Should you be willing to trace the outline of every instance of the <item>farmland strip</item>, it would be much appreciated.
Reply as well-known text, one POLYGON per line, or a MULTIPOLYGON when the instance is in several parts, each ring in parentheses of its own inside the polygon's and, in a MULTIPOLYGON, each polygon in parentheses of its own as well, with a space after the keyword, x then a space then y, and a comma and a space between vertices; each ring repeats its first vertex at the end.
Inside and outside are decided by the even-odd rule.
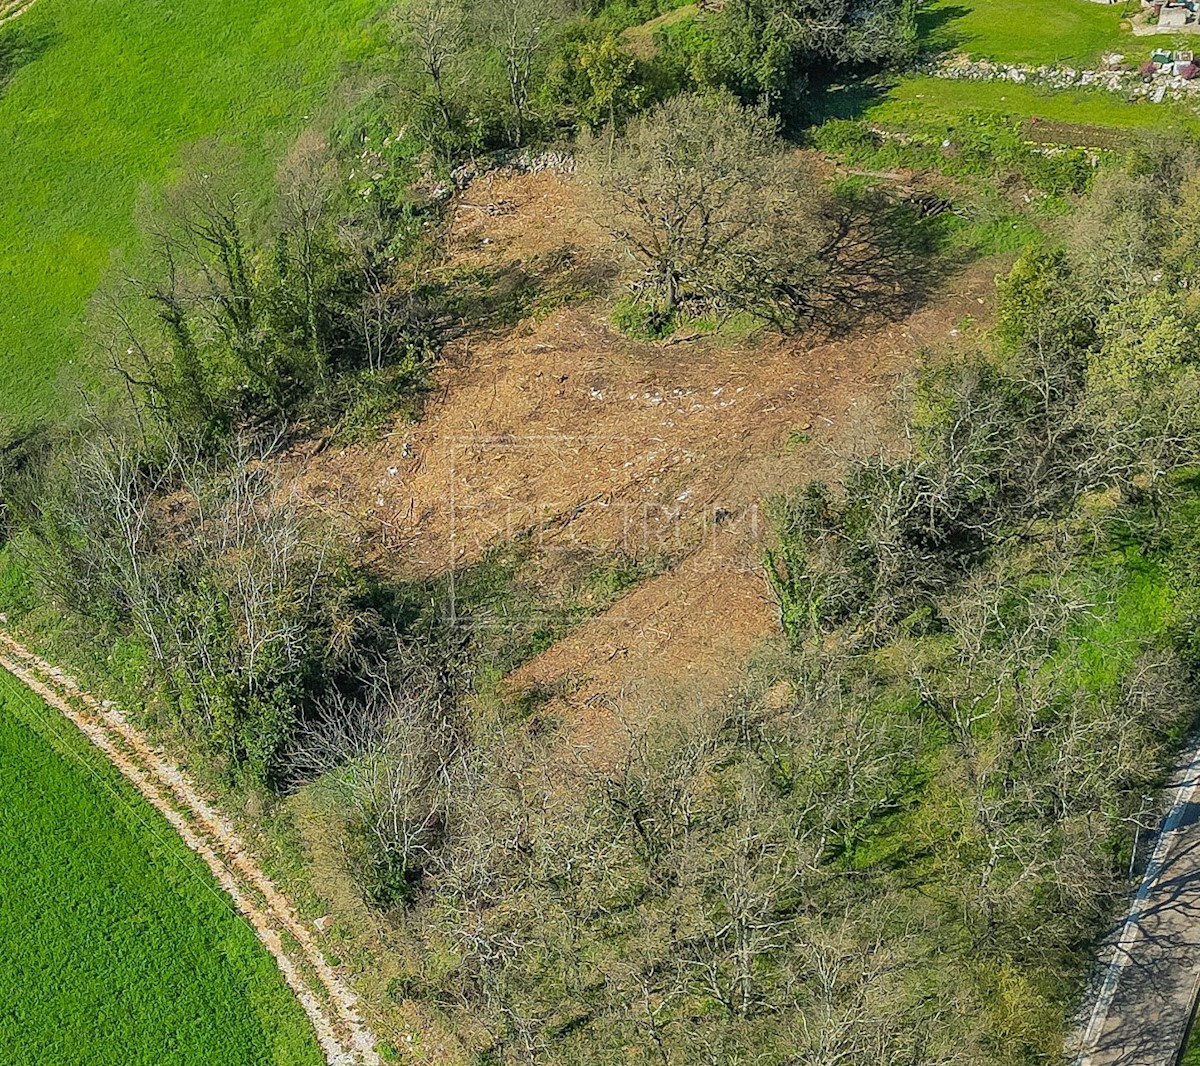
POLYGON ((376 1066, 380 1061, 373 1037, 358 1015, 355 995, 330 965, 294 907, 263 872, 231 825, 200 795, 185 773, 152 747, 141 732, 131 725, 116 707, 83 691, 74 679, 34 654, 0 629, 0 665, 76 726, 168 821, 190 849, 202 858, 266 947, 310 1019, 329 1066, 376 1066))

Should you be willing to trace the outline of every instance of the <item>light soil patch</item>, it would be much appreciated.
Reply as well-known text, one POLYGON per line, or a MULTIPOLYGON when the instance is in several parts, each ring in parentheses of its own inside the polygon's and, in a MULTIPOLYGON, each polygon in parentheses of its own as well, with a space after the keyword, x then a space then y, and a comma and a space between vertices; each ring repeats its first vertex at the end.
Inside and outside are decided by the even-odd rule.
POLYGON ((331 966, 292 904, 265 875, 229 823, 202 797, 187 776, 151 745, 116 708, 89 695, 72 678, 30 652, 9 635, 0 630, 0 665, 79 729, 169 822, 188 847, 201 857, 274 958, 281 973, 309 1017, 329 1066, 379 1066, 374 1038, 358 1015, 357 998, 331 966))
MULTIPOLYGON (((953 281, 939 300, 907 319, 857 337, 821 344, 769 339, 734 345, 707 337, 647 344, 617 334, 590 306, 561 310, 498 337, 471 338, 457 347, 439 377, 439 389, 419 425, 402 425, 377 444, 295 457, 306 493, 336 519, 359 530, 375 559, 399 574, 439 575, 479 560, 489 548, 517 536, 529 537, 540 553, 622 550, 637 558, 666 559, 673 568, 643 585, 512 676, 513 686, 559 692, 548 710, 569 722, 579 743, 600 749, 621 717, 639 718, 651 704, 707 703, 728 689, 751 651, 777 624, 760 565, 768 530, 760 502, 783 489, 832 472, 833 454, 874 436, 894 393, 924 347, 944 347, 972 317, 986 317, 997 265, 991 262, 953 281)), ((573 181, 544 174, 480 179, 467 190, 448 242, 454 263, 493 269, 553 251, 569 233, 598 261, 612 254, 580 205, 573 181)))
POLYGON ((524 261, 566 247, 575 247, 594 260, 605 260, 616 254, 606 233, 592 218, 580 189, 572 178, 553 169, 518 175, 495 170, 476 179, 456 202, 453 220, 447 232, 447 252, 453 266, 495 268, 524 261))
POLYGON ((0 25, 10 22, 31 9, 38 0, 5 0, 0 0, 0 25))

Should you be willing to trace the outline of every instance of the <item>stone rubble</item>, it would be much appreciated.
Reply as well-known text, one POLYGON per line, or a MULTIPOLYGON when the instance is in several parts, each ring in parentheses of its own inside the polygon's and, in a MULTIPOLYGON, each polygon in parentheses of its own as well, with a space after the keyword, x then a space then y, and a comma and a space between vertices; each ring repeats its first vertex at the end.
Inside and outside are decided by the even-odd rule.
POLYGON ((1178 75, 1161 72, 1148 77, 1136 71, 1115 69, 1077 69, 1067 66, 1033 66, 1003 63, 985 59, 958 55, 923 64, 919 69, 921 73, 948 80, 971 81, 1005 81, 1015 84, 1055 90, 1086 88, 1121 94, 1129 98, 1147 98, 1153 102, 1174 101, 1200 95, 1200 78, 1189 81, 1178 75))

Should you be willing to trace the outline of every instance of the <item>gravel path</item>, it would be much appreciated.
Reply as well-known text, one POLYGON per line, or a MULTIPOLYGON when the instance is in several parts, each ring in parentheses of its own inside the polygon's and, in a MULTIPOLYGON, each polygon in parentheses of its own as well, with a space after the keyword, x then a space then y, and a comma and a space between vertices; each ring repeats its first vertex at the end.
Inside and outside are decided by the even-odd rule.
POLYGON ((74 724, 169 822, 191 850, 201 857, 270 953, 310 1019, 329 1066, 377 1066, 380 1062, 374 1039, 357 1012, 356 997, 332 967, 294 907, 263 872, 228 821, 213 808, 179 767, 167 760, 114 706, 91 697, 70 677, 32 653, 0 629, 0 665, 74 724))

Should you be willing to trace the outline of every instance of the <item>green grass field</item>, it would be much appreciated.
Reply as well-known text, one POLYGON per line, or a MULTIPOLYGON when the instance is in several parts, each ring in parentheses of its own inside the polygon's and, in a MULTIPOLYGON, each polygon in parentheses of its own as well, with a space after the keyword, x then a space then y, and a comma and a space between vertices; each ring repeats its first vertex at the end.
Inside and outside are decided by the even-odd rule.
POLYGON ((1084 0, 936 0, 921 8, 919 23, 924 44, 932 50, 961 51, 998 60, 1039 65, 1061 63, 1092 67, 1102 53, 1150 52, 1151 42, 1144 38, 1137 39, 1119 27, 1124 15, 1139 10, 1139 5, 1131 0, 1124 4, 1103 5, 1084 0))
MULTIPOLYGON (((1200 109, 1190 102, 1152 104, 1144 99, 1131 102, 1120 94, 1097 89, 1054 91, 1003 81, 959 81, 912 74, 889 78, 882 76, 834 85, 813 108, 817 122, 831 118, 862 119, 896 128, 945 129, 950 136, 966 115, 988 112, 1018 122, 1035 116, 1050 123, 1126 131, 1200 132, 1200 109)), ((922 45, 928 52, 964 52, 1017 63, 1094 66, 1103 53, 1120 52, 1130 61, 1148 56, 1154 46, 1171 46, 1170 37, 1136 38, 1120 27, 1127 6, 1098 4, 1085 0, 931 0, 917 15, 922 45)), ((1071 131, 1062 131, 1066 143, 1098 147, 1114 147, 1110 142, 1070 141, 1071 131)))
POLYGON ((867 104, 862 116, 876 122, 904 125, 914 121, 926 126, 943 123, 953 125, 956 117, 967 111, 991 111, 1019 118, 1035 116, 1055 122, 1085 125, 1100 125, 1129 130, 1200 130, 1200 113, 1186 104, 1152 104, 1146 101, 1129 103, 1118 95, 1097 90, 1078 90, 1051 93, 1012 83, 955 81, 923 76, 905 77, 879 100, 867 104))
POLYGON ((1186 1047, 1182 1056, 1179 1061, 1179 1066, 1200 1066, 1200 1031, 1197 1031, 1194 1019, 1193 1021, 1186 1047))
POLYGON ((132 790, 74 730, 6 674, 0 673, 0 1049, 5 1066, 316 1066, 323 1061, 307 1021, 265 950, 217 887, 203 863, 190 853, 162 818, 132 790))
POLYGON ((169 178, 183 145, 216 134, 244 147, 248 163, 264 169, 300 128, 336 75, 341 60, 373 47, 364 21, 380 6, 377 0, 194 0, 179 7, 152 0, 43 0, 27 14, 0 29, 0 332, 0 424, 22 424, 52 412, 60 369, 78 357, 86 308, 95 285, 117 250, 130 248, 134 238, 132 211, 142 185, 169 178))

